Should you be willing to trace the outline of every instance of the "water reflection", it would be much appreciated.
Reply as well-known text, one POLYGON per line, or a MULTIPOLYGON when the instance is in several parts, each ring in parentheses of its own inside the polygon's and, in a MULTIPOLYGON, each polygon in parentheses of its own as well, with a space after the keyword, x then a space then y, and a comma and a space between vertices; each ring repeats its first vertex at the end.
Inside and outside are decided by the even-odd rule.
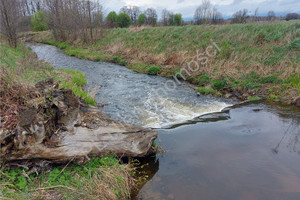
POLYGON ((263 200, 267 199, 278 200, 298 200, 300 196, 300 172, 299 141, 300 133, 299 120, 299 109, 278 105, 271 105, 264 103, 249 103, 227 109, 223 112, 206 115, 171 129, 158 130, 160 141, 166 151, 165 155, 159 156, 159 169, 149 182, 144 185, 137 198, 145 200, 167 199, 200 199, 221 200, 225 199, 238 200, 263 200))

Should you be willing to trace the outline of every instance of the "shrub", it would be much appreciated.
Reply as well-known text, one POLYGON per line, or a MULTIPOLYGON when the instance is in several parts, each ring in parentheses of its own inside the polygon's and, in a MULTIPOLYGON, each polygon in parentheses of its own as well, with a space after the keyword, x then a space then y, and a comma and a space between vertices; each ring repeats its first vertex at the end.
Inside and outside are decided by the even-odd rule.
POLYGON ((120 13, 117 19, 117 23, 119 27, 124 28, 128 27, 130 26, 132 22, 130 16, 124 13, 120 13))
POLYGON ((224 88, 225 88, 226 84, 227 86, 227 81, 224 79, 215 79, 217 80, 212 80, 211 83, 211 87, 216 90, 220 90, 224 88))
POLYGON ((118 18, 118 16, 116 12, 113 11, 109 13, 106 18, 106 24, 110 27, 116 27, 118 23, 117 24, 118 18))
POLYGON ((115 56, 114 58, 113 56, 113 62, 116 63, 120 63, 121 59, 119 56, 115 56))
POLYGON ((209 74, 204 73, 200 75, 197 80, 197 84, 202 85, 208 84, 210 81, 211 80, 209 76, 207 75, 209 74))
POLYGON ((156 66, 154 66, 150 67, 147 71, 147 74, 150 75, 157 75, 160 69, 160 68, 156 66))
POLYGON ((182 25, 182 15, 180 14, 175 14, 174 17, 174 25, 178 26, 182 25))
POLYGON ((138 18, 138 25, 142 25, 146 23, 146 20, 147 18, 145 14, 140 14, 138 18))
POLYGON ((97 57, 93 60, 96 62, 97 62, 101 61, 101 58, 99 57, 97 57))
POLYGON ((31 23, 33 27, 34 31, 46 31, 48 27, 48 26, 46 22, 46 18, 44 12, 40 10, 41 11, 38 11, 32 15, 31 19, 31 23))
POLYGON ((119 63, 120 65, 124 66, 128 63, 124 60, 121 60, 119 63))

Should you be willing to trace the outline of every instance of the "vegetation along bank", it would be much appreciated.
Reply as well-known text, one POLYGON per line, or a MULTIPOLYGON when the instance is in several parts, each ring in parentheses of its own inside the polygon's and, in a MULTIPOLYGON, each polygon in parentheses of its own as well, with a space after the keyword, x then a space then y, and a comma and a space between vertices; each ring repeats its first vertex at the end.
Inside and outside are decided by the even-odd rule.
POLYGON ((234 97, 244 100, 268 99, 282 102, 291 103, 300 95, 300 69, 299 65, 300 51, 300 21, 290 21, 288 22, 276 22, 272 23, 260 22, 248 24, 208 25, 197 26, 167 27, 141 27, 106 29, 98 41, 86 44, 78 40, 74 42, 60 42, 53 39, 52 33, 48 32, 35 33, 31 32, 25 34, 27 40, 45 43, 57 46, 68 55, 95 61, 113 62, 127 67, 137 72, 173 78, 175 75, 179 80, 183 79, 195 85, 197 90, 200 94, 234 97), (216 49, 216 55, 212 55, 216 49))
POLYGON ((119 123, 109 118, 93 107, 96 103, 93 97, 85 92, 84 88, 87 82, 86 78, 81 72, 69 70, 56 70, 48 64, 37 59, 36 55, 20 43, 16 48, 9 47, 7 42, 0 38, 0 86, 0 115, 1 119, 0 136, 0 193, 1 199, 130 199, 141 179, 136 173, 136 165, 130 164, 121 164, 118 156, 123 155, 127 157, 144 156, 151 148, 156 132, 150 131, 146 134, 149 140, 142 137, 147 130, 119 123), (104 130, 120 130, 120 138, 115 133, 111 143, 106 139, 105 148, 98 152, 95 148, 85 148, 92 147, 91 143, 81 141, 91 141, 94 146, 97 142, 103 147, 101 136, 107 137, 110 133, 104 130), (113 146, 117 140, 120 146, 113 146), (96 135, 98 140, 89 137, 96 135), (130 146, 134 140, 135 148, 130 146), (93 158, 94 154, 102 158, 93 158))

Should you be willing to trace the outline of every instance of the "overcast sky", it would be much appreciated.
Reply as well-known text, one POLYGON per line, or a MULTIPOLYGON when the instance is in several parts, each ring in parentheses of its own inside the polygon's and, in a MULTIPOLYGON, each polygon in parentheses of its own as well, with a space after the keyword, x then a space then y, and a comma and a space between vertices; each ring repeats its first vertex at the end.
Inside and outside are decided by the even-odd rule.
MULTIPOLYGON (((277 15, 281 15, 285 14, 289 12, 295 12, 300 13, 300 0, 211 0, 212 5, 216 7, 222 13, 224 17, 232 16, 233 13, 241 9, 246 8, 253 13, 256 8, 259 8, 259 15, 265 15, 269 10, 273 10, 277 15)), ((160 16, 161 10, 165 8, 174 12, 175 13, 182 13, 184 18, 192 18, 194 14, 195 8, 201 4, 202 0, 103 0, 104 6, 106 13, 113 10, 119 12, 120 8, 126 5, 132 5, 139 6, 143 10, 149 7, 155 8, 160 16)))

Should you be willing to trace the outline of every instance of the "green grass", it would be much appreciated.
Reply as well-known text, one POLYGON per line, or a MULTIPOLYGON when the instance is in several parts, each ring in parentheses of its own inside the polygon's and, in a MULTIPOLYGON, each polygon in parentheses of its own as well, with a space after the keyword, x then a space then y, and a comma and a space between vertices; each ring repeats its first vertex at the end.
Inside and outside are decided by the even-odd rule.
MULTIPOLYGON (((118 159, 110 155, 100 158, 96 158, 84 165, 78 165, 70 164, 67 166, 55 166, 51 169, 42 171, 40 175, 32 174, 26 177, 27 169, 0 169, 0 199, 16 199, 20 200, 31 199, 43 199, 45 193, 56 198, 52 192, 54 191, 62 195, 62 199, 99 199, 99 194, 96 190, 102 185, 106 183, 105 190, 99 191, 103 194, 112 194, 106 190, 111 190, 113 194, 115 193, 117 199, 127 199, 130 194, 131 186, 125 182, 128 177, 131 177, 132 169, 124 168, 128 165, 120 165, 118 159)), ((14 84, 17 80, 21 85, 33 87, 35 83, 51 78, 60 83, 60 88, 71 89, 78 96, 85 100, 88 104, 95 105, 96 101, 83 90, 87 82, 83 73, 77 71, 62 69, 58 71, 44 62, 37 60, 36 56, 27 48, 20 44, 17 49, 13 49, 7 46, 4 41, 0 40, 0 66, 3 67, 8 74, 0 78, 10 84, 14 84)))
MULTIPOLYGON (((110 155, 100 158, 94 158, 89 162, 83 165, 70 164, 67 166, 59 166, 55 167, 50 171, 43 171, 38 175, 35 173, 33 173, 27 177, 24 174, 28 173, 28 170, 24 169, 12 169, 0 170, 1 177, 0 182, 1 185, 0 190, 1 196, 4 198, 21 199, 27 199, 31 197, 34 193, 33 191, 38 187, 45 188, 49 187, 64 186, 77 190, 77 192, 71 192, 67 190, 58 190, 66 197, 63 199, 76 199, 80 198, 81 194, 85 194, 84 188, 93 183, 88 181, 95 177, 100 176, 104 176, 103 172, 111 167, 118 167, 121 171, 125 170, 121 164, 120 166, 118 159, 110 155)), ((121 182, 124 178, 122 176, 114 177, 121 182)), ((111 188, 114 190, 122 190, 122 188, 111 188)))
POLYGON ((227 84, 227 81, 224 79, 215 79, 217 80, 212 80, 211 83, 211 87, 216 90, 221 90, 225 88, 227 84))
POLYGON ((150 75, 157 75, 159 72, 160 68, 156 66, 152 66, 147 70, 147 74, 150 75))
POLYGON ((0 58, 0 65, 5 67, 5 69, 9 74, 9 76, 5 77, 6 81, 18 80, 19 82, 23 82, 34 85, 37 82, 46 80, 50 78, 54 78, 54 80, 60 83, 60 88, 68 89, 72 89, 75 95, 83 99, 87 103, 94 106, 96 105, 94 98, 88 95, 88 93, 84 91, 87 81, 83 73, 76 71, 64 69, 58 70, 62 73, 57 73, 52 66, 46 63, 37 60, 30 50, 22 45, 19 45, 17 49, 13 49, 2 42, 0 44, 0 52, 2 56, 0 58))
POLYGON ((248 100, 252 101, 256 101, 262 99, 259 97, 255 96, 252 96, 248 97, 248 100))
POLYGON ((41 40, 57 46, 62 45, 62 49, 66 54, 89 60, 113 62, 127 67, 137 72, 162 76, 171 77, 181 68, 187 65, 190 60, 196 56, 196 51, 205 52, 206 48, 211 45, 213 40, 220 48, 215 57, 211 58, 208 63, 198 71, 186 77, 187 81, 198 86, 208 86, 221 92, 228 90, 235 90, 241 87, 243 91, 252 90, 259 91, 263 90, 270 85, 278 85, 279 87, 286 88, 286 92, 277 93, 278 96, 288 96, 288 99, 294 98, 290 90, 296 89, 299 95, 298 83, 287 83, 293 80, 292 75, 299 75, 300 45, 300 21, 293 21, 285 22, 281 22, 271 23, 263 22, 244 24, 219 25, 213 26, 207 25, 174 27, 170 26, 166 27, 147 27, 137 31, 127 28, 108 29, 98 41, 92 44, 86 44, 80 43, 75 45, 71 43, 67 45, 54 41, 50 38, 45 38, 41 40), (159 70, 157 69, 149 69, 153 66, 159 66, 159 70), (106 49, 119 49, 112 52, 106 49), (182 52, 185 56, 180 56, 182 52))
POLYGON ((60 71, 65 73, 71 76, 71 82, 67 77, 67 79, 61 76, 56 76, 55 80, 58 82, 60 82, 60 89, 71 89, 75 95, 79 97, 84 100, 84 101, 90 105, 96 106, 96 102, 93 97, 89 96, 87 92, 85 92, 84 87, 86 86, 87 82, 87 81, 83 73, 78 71, 65 69, 60 69, 60 71))
POLYGON ((208 89, 204 87, 198 87, 197 90, 200 94, 209 95, 214 95, 218 92, 215 90, 210 88, 208 89))
POLYGON ((204 73, 200 75, 197 80, 197 84, 200 85, 205 85, 210 83, 211 79, 207 73, 204 73))

